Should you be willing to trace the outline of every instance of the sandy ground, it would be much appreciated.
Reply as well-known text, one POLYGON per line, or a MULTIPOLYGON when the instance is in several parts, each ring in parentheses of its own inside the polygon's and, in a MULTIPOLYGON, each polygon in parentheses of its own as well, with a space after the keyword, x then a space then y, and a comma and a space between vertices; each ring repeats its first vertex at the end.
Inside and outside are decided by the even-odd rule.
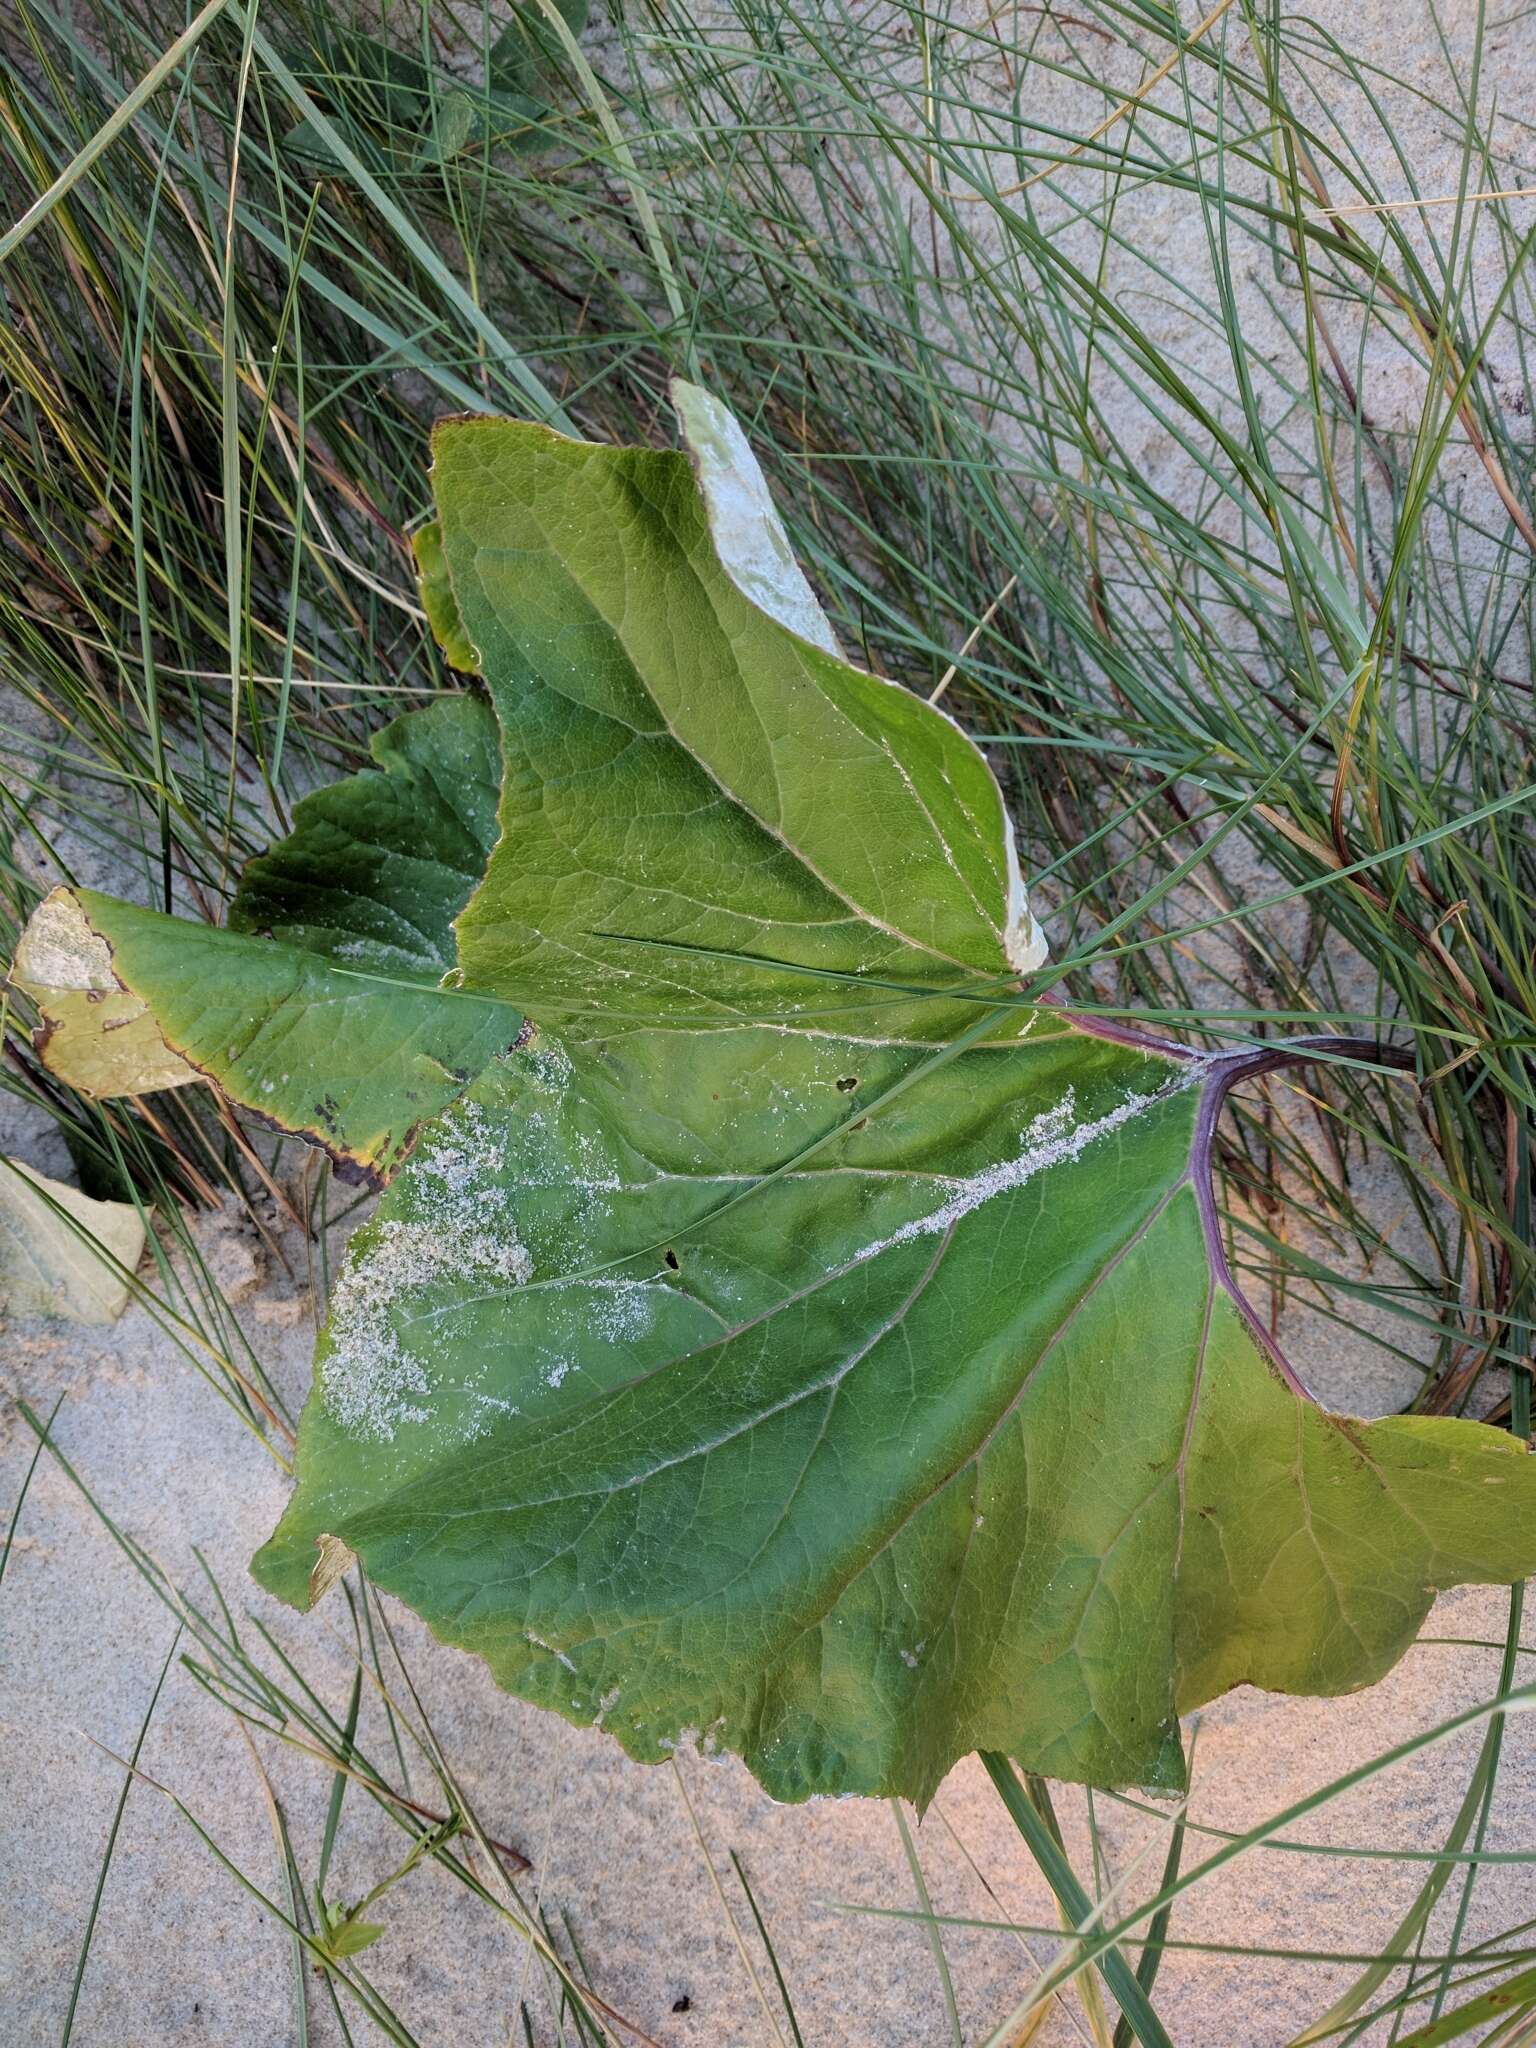
MULTIPOLYGON (((492 1833, 534 1859, 525 1887, 559 1929, 566 1916, 599 1991, 658 2042, 727 2048, 776 2040, 709 1875, 711 1858, 772 2007, 772 1987, 727 1855, 738 1853, 770 1927, 809 2048, 898 2048, 950 2039, 929 1943, 919 1927, 857 1908, 910 1909, 914 1890, 892 1811, 872 1801, 775 1808, 736 1763, 683 1758, 677 1770, 630 1765, 613 1744, 500 1696, 470 1658, 429 1643, 407 1613, 395 1611, 401 1647, 440 1740, 492 1833), (682 1788, 693 1798, 705 1846, 695 1838, 682 1788)), ((57 2040, 106 1838, 131 1750, 176 1628, 75 1484, 45 1456, 29 1490, 0 1600, 0 2041, 22 2048, 57 2040)), ((260 1618, 338 1714, 351 1681, 337 1606, 302 1621, 260 1596, 245 1569, 283 1505, 285 1478, 148 1314, 135 1308, 111 1331, 0 1322, 0 1373, 41 1413, 63 1394, 56 1440, 98 1502, 195 1598, 203 1559, 238 1616, 260 1618)), ((239 1886, 160 1791, 143 1781, 129 1795, 74 2026, 83 2048, 264 2048, 297 2042, 289 1944, 271 1916, 239 1886)), ((1426 1635, 1486 1640, 1482 1649, 1424 1641, 1384 1683, 1352 1699, 1317 1704, 1242 1693, 1205 1712, 1196 1743, 1194 1821, 1239 1831, 1493 1691, 1508 1596, 1472 1590, 1442 1600, 1426 1635)), ((430 1866, 391 1891, 366 1967, 426 2047, 520 2041, 519 1997, 534 1993, 524 1945, 430 1866)), ((1179 1940, 1368 1952, 1385 1944, 1424 1867, 1269 1849, 1247 1855, 1190 1892, 1171 1930, 1179 1940)), ((143 1745, 141 1769, 182 1798, 252 1883, 276 1896, 283 1882, 257 1766, 228 1709, 174 1665, 143 1745)), ((1352 1976, 1348 1966, 1194 1953, 1168 1957, 1157 2002, 1179 2048, 1279 2048, 1352 1976)), ((978 1766, 955 1771, 917 1834, 927 1881, 939 1912, 1050 1926, 1053 1907, 978 1766)), ((1437 1845, 1453 1821, 1479 1737, 1475 1728, 1403 1765, 1370 1792, 1310 1815, 1297 1838, 1320 1844, 1437 1845)), ((297 1290, 226 1220, 199 1223, 204 1251, 237 1298, 250 1341, 295 1407, 307 1388, 312 1330, 297 1290)), ((965 2038, 980 2040, 1024 1994, 1052 1939, 957 1928, 947 1942, 965 2038)), ((1318 1389, 1340 1406, 1380 1413, 1405 1390, 1321 1327, 1292 1340, 1318 1389)), ((1353 48, 1403 67, 1410 38, 1440 70, 1424 7, 1365 0, 1321 11, 1353 48)), ((325 1772, 267 1740, 259 1745, 305 1871, 312 1870, 330 1786, 325 1772)), ((332 1891, 354 1898, 391 1869, 405 1839, 360 1801, 348 1800, 332 1891)), ((1512 1722, 1489 1847, 1529 1847, 1536 1804, 1536 1742, 1527 1722, 1512 1722)), ((1154 1881, 1167 1827, 1101 1799, 1098 1816, 1131 1897, 1154 1881)), ((1200 225, 1161 199, 1142 207, 1136 231, 1175 268, 1204 261, 1200 225)), ((1485 1873, 1470 1912, 1471 1940, 1521 1919, 1529 1889, 1519 1864, 1485 1873)), ((10 1513, 36 1442, 9 1406, 0 1420, 0 1510, 10 1513)), ((1489 53, 1503 105, 1531 106, 1531 58, 1512 31, 1489 53)), ((43 1124, 12 1119, 0 1142, 48 1172, 69 1168, 43 1124)), ((1426 190, 1454 161, 1454 141, 1406 108, 1426 190)), ((1059 2008, 1038 2040, 1057 2045, 1089 2038, 1077 2010, 1059 2008)), ((341 2039, 312 1981, 311 2040, 341 2039)), ((1083 1795, 1066 1792, 1060 1810, 1080 1846, 1083 1795)), ((371 1699, 362 1726, 380 1757, 388 1742, 371 1699)), ((1175 337, 1220 376, 1208 336, 1175 337)), ((1445 18, 1463 36, 1473 10, 1457 0, 1445 18)), ((1442 1946, 1454 1884, 1426 1946, 1442 1946)))

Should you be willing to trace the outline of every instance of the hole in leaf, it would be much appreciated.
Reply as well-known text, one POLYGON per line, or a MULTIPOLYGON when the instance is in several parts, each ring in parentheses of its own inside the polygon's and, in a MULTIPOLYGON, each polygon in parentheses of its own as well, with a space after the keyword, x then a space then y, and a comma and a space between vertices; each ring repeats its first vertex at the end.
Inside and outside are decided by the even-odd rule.
POLYGON ((855 1076, 840 1078, 835 1084, 838 1091, 847 1094, 855 1090, 859 1084, 859 1077, 855 1076))
POLYGON ((680 1262, 674 1250, 668 1246, 664 1253, 664 1262, 668 1268, 674 1271, 680 1270, 680 1262))

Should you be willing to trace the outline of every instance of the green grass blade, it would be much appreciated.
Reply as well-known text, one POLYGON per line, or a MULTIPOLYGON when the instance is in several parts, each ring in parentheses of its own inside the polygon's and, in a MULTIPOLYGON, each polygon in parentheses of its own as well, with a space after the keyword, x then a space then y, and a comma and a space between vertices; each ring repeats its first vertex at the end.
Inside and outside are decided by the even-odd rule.
MULTIPOLYGON (((980 1759, 1021 1836, 1074 1927, 1083 1927, 1096 1918, 1094 1904, 1083 1889, 1050 1827, 1034 1806, 1009 1760, 994 1752, 983 1752, 980 1759)), ((1172 2042, 1125 1957, 1117 1947, 1105 1945, 1090 1959, 1083 1959, 1074 1968, 1086 1967, 1089 1960, 1096 1965, 1111 1996, 1115 1999, 1142 2048, 1172 2048, 1172 2042)), ((993 2038, 1006 2039, 1008 2027, 1024 2016, 1021 2009, 993 2038)), ((1061 1978, 1060 1965, 1051 1976, 1061 1978)))

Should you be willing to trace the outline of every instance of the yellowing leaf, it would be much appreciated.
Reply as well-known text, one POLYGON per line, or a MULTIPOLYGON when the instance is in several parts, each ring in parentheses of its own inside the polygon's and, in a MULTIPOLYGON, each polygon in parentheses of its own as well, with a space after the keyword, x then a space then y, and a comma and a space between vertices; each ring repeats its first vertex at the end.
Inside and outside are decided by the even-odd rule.
POLYGON ((112 949, 70 889, 55 889, 39 906, 20 937, 9 979, 38 1004, 44 1020, 36 1045, 51 1067, 85 1094, 105 1098, 180 1087, 204 1078, 165 1042, 147 1000, 121 983, 112 965, 112 949))
POLYGON ((88 1324, 109 1324, 120 1315, 130 1296, 129 1279, 145 1247, 145 1225, 133 1204, 92 1199, 16 1160, 0 1157, 0 1305, 14 1315, 46 1315, 88 1324))

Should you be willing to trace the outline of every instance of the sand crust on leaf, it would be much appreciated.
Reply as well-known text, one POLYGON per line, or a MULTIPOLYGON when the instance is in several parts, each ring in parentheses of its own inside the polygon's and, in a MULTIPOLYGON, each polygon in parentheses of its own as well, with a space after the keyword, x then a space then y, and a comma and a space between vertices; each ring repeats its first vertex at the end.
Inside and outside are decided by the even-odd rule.
POLYGON ((1018 1189, 1048 1169, 1077 1161, 1089 1147, 1190 1087, 1201 1074, 1201 1064, 1193 1061, 1179 1069, 1160 1086, 1144 1093, 1130 1093, 1122 1103, 1098 1117, 1077 1122, 1076 1090, 1070 1085, 1054 1107, 1037 1115, 1023 1131, 1018 1152, 975 1175, 953 1183, 953 1192, 936 1208, 899 1226, 895 1231, 865 1247, 858 1257, 861 1263, 911 1239, 946 1232, 973 1211, 1000 1195, 1018 1189))
MULTIPOLYGON (((492 1179, 501 1148, 482 1109, 471 1103, 446 1116, 439 1136, 417 1161, 415 1216, 378 1223, 368 1234, 367 1247, 350 1259, 332 1295, 328 1342, 321 1368, 322 1399, 331 1417, 354 1437, 391 1442, 401 1424, 430 1421, 432 1397, 443 1392, 470 1398, 469 1436, 477 1433, 491 1411, 507 1412, 510 1405, 480 1392, 464 1377, 452 1378, 454 1339, 442 1339, 444 1378, 435 1382, 420 1359, 401 1344, 397 1318, 417 1291, 471 1280, 518 1287, 529 1279, 533 1262, 511 1223, 509 1193, 492 1179)), ((417 1323, 413 1341, 420 1346, 423 1326, 417 1323)))

